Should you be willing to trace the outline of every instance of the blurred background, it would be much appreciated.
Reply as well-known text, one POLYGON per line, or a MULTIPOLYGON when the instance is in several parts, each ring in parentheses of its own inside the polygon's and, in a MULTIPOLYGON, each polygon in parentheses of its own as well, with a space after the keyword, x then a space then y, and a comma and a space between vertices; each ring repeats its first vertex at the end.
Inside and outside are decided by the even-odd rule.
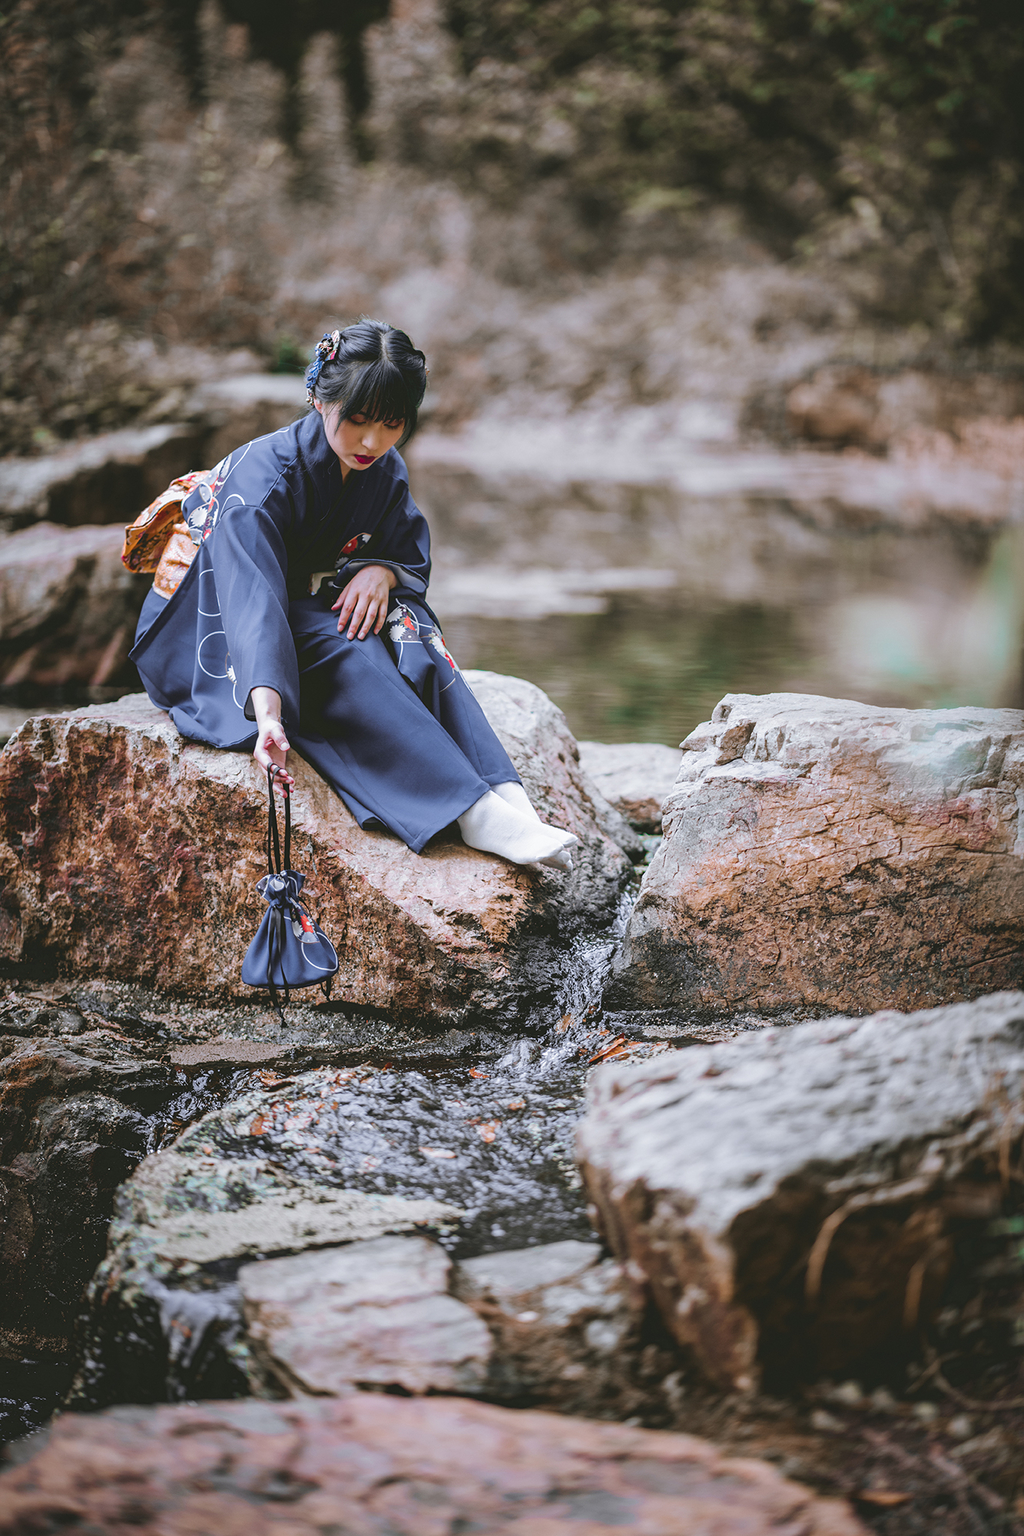
POLYGON ((580 738, 679 742, 726 691, 796 690, 900 705, 1024 705, 1024 202, 1024 12, 1015 0, 384 0, 16 0, 0 24, 0 295, 0 702, 7 728, 28 710, 113 696, 139 685, 126 655, 147 582, 120 567, 120 529, 173 477, 302 412, 305 356, 323 331, 367 312, 405 328, 428 355, 431 382, 421 433, 407 451, 414 492, 430 519, 436 544, 433 600, 459 662, 526 676, 549 691, 580 738))

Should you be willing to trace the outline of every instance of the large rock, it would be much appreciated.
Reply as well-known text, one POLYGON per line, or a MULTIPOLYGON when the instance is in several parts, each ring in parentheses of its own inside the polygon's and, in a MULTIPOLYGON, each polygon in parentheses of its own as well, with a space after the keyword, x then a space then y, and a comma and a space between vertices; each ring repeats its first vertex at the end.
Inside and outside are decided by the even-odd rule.
POLYGON ((612 744, 584 741, 579 743, 581 767, 600 793, 625 820, 638 831, 652 833, 660 830, 662 825, 662 803, 673 787, 680 767, 680 751, 658 743, 626 743, 612 744))
POLYGON ((393 1237, 246 1265, 239 1273, 250 1349, 274 1380, 308 1395, 339 1395, 367 1385, 396 1388, 416 1394, 429 1391, 479 1394, 485 1386, 492 1345, 489 1329, 465 1303, 448 1294, 451 1263, 443 1248, 427 1239, 393 1237))
MULTIPOLYGON (((86 1361, 76 1399, 85 1404, 227 1395, 268 1374, 251 1358, 237 1277, 240 1264, 438 1227, 460 1254, 590 1232, 571 1152, 582 1065, 563 1061, 551 1086, 515 1049, 502 1061, 433 1063, 429 1074, 411 1068, 321 1067, 287 1076, 253 1069, 248 1086, 237 1081, 230 1102, 201 1116, 169 1147, 148 1157, 119 1192, 105 1260, 90 1286, 84 1335, 86 1361)), ((612 1304, 598 1297, 579 1329, 612 1304)))
MULTIPOLYGON (((278 1150, 260 1146, 261 1127, 254 1123, 252 1140, 227 1157, 215 1143, 209 1115, 195 1124, 169 1149, 149 1155, 119 1191, 109 1232, 107 1256, 92 1280, 83 1332, 83 1364, 74 1397, 87 1403, 236 1394, 255 1373, 244 1338, 237 1270, 247 1261, 444 1225, 460 1213, 430 1196, 409 1198, 340 1186, 327 1168, 316 1178, 288 1171, 278 1150)), ((334 1075, 320 1073, 321 1084, 334 1075)))
POLYGON ((250 1402, 155 1408, 120 1408, 95 1416, 63 1415, 25 1461, 0 1476, 0 1534, 15 1536, 68 1527, 123 1536, 194 1536, 203 1531, 232 1536, 316 1536, 329 1530, 361 1536, 420 1536, 451 1531, 514 1532, 526 1536, 616 1536, 626 1527, 650 1536, 705 1532, 726 1536, 865 1536, 846 1504, 817 1498, 764 1463, 726 1458, 707 1442, 688 1436, 519 1412, 452 1399, 405 1399, 379 1394, 357 1394, 343 1399, 281 1404, 250 1402))
POLYGON ((207 381, 196 389, 187 403, 188 414, 203 423, 207 433, 203 443, 203 463, 192 464, 192 468, 212 466, 232 450, 254 438, 283 428, 307 411, 304 375, 251 373, 231 375, 207 381))
MULTIPOLYGON (((0 956, 8 962, 147 981, 166 989, 252 996, 240 979, 241 962, 264 906, 253 886, 264 872, 265 786, 250 756, 184 742, 166 716, 139 694, 113 704, 29 721, 0 754, 0 956)), ((518 867, 466 847, 452 830, 418 856, 389 834, 361 831, 337 796, 306 764, 296 762, 294 864, 307 873, 319 919, 339 951, 335 996, 401 1016, 451 1020, 484 1013, 510 1019, 551 994, 558 981, 550 942, 561 926, 611 913, 630 868, 627 857, 598 825, 596 807, 578 772, 573 739, 559 711, 532 684, 487 674, 470 675, 542 811, 579 835, 582 847, 573 875, 518 867)))
POLYGON ((862 1020, 837 1018, 749 1035, 728 1043, 673 1052, 636 1066, 605 1066, 592 1077, 589 1108, 578 1132, 578 1157, 606 1237, 636 1284, 649 1288, 670 1330, 716 1384, 747 1390, 763 1364, 776 1381, 812 1373, 865 1372, 884 1377, 899 1370, 937 1306, 951 1265, 969 1260, 972 1238, 998 1212, 1024 1125, 1024 993, 1011 993, 907 1016, 887 1011, 862 1020))
POLYGON ((886 1005, 912 1009, 1020 984, 1024 976, 1024 849, 1019 810, 1024 790, 1024 714, 1011 709, 902 710, 797 694, 728 695, 684 743, 679 781, 665 803, 665 839, 645 875, 605 1001, 617 1008, 768 1012, 798 1007, 865 1012, 886 1005))
MULTIPOLYGON (((0 529, 16 529, 41 520, 70 526, 127 523, 178 475, 215 464, 227 453, 252 438, 284 427, 306 410, 304 379, 299 375, 244 373, 209 379, 192 389, 179 378, 157 406, 162 415, 179 415, 178 421, 129 427, 72 443, 47 456, 0 458, 0 529)), ((224 366, 220 356, 214 367, 224 366)))
POLYGON ((667 1376, 678 1363, 669 1353, 642 1346, 642 1310, 618 1263, 603 1256, 601 1244, 571 1240, 485 1254, 453 1265, 440 1245, 420 1236, 397 1236, 249 1264, 239 1273, 250 1380, 255 1395, 342 1396, 361 1387, 416 1393, 441 1391, 612 1419, 663 1408, 653 1376, 667 1376))
POLYGON ((32 458, 7 458, 0 461, 0 525, 11 530, 42 519, 71 526, 127 522, 178 475, 203 464, 206 430, 189 424, 162 424, 118 430, 72 444, 54 454, 32 458))
POLYGON ((119 527, 59 528, 45 522, 0 539, 0 682, 47 685, 104 685, 123 672, 133 642, 137 618, 151 580, 128 572, 120 560, 124 531, 119 527))
POLYGON ((66 1359, 84 1288, 103 1253, 116 1190, 144 1156, 151 1141, 151 1114, 165 1105, 179 1087, 175 1072, 91 1029, 75 1007, 28 1001, 0 1009, 0 1263, 4 1278, 0 1294, 0 1355, 41 1355, 66 1359))

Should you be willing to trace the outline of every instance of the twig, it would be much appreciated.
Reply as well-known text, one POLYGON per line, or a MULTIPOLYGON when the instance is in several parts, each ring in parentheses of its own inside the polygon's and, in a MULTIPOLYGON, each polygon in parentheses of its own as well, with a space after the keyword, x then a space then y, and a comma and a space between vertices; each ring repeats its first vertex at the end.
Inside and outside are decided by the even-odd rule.
POLYGON ((908 1275, 904 1301, 903 1318, 903 1326, 908 1331, 914 1328, 918 1320, 921 1298, 925 1277, 932 1260, 937 1257, 947 1245, 944 1239, 940 1239, 931 1245, 924 1255, 914 1264, 908 1275))
POLYGON ((855 1195, 825 1219, 819 1231, 808 1257, 805 1290, 806 1300, 813 1305, 820 1292, 823 1271, 834 1235, 840 1226, 851 1214, 870 1207, 897 1204, 914 1196, 927 1194, 934 1184, 934 1178, 917 1178, 855 1195))
POLYGON ((933 1373, 935 1382, 939 1389, 951 1397, 962 1406, 978 1412, 1016 1411, 1024 1408, 1024 1397, 998 1401, 977 1400, 968 1397, 950 1384, 939 1369, 935 1369, 933 1373))

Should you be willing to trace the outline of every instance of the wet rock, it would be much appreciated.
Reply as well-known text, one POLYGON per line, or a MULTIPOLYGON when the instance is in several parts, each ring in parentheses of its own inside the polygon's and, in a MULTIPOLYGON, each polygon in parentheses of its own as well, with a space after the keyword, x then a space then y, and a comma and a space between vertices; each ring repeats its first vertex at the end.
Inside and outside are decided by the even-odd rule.
POLYGON ((451 1222, 458 1210, 428 1196, 410 1199, 345 1187, 343 1180, 289 1173, 266 1144, 260 1148, 261 1126, 252 1124, 252 1141, 227 1157, 215 1142, 216 1114, 201 1118, 172 1148, 148 1156, 118 1193, 106 1256, 90 1286, 82 1371, 75 1399, 90 1403, 186 1396, 236 1395, 244 1391, 249 1359, 242 1334, 241 1297, 235 1276, 245 1261, 378 1237, 451 1222))
POLYGON ((447 1293, 451 1261, 442 1248, 426 1239, 393 1237, 248 1265, 238 1273, 249 1345, 263 1371, 287 1387, 318 1395, 339 1395, 361 1386, 398 1387, 410 1393, 439 1392, 480 1393, 485 1384, 492 1343, 487 1327, 468 1306, 447 1293))
POLYGON ((807 1008, 864 1012, 886 1005, 908 1008, 935 1004, 1019 984, 1024 976, 1024 846, 1019 835, 1018 804, 1024 789, 1024 713, 1010 709, 901 710, 796 694, 726 695, 711 718, 686 739, 678 782, 665 803, 665 839, 645 875, 605 999, 615 1009, 695 1008, 713 1014, 807 1008))
POLYGON ((1024 1131, 1024 993, 1006 993, 908 1016, 887 1010, 866 1019, 837 1018, 751 1034, 722 1045, 688 1048, 633 1067, 606 1066, 592 1076, 588 1111, 578 1131, 578 1158, 606 1238, 636 1284, 649 1288, 669 1329, 711 1379, 724 1386, 749 1389, 761 1367, 777 1382, 809 1374, 890 1377, 902 1369, 939 1305, 947 1277, 971 1257, 970 1222, 983 1224, 999 1212, 1005 1183, 999 1172, 1024 1131), (967 1237, 955 1251, 952 1233, 967 1237))
POLYGON ((261 1375, 249 1358, 236 1279, 241 1262, 437 1226, 443 1246, 456 1257, 567 1235, 590 1235, 571 1149, 585 1067, 573 1040, 561 1034, 558 1047, 523 1041, 502 1060, 433 1062, 427 1069, 321 1067, 287 1076, 262 1069, 235 1083, 229 1101, 198 1117, 169 1148, 146 1160, 119 1195, 108 1255, 90 1289, 85 1368, 77 1399, 84 1403, 235 1394, 261 1375))
POLYGON ((40 1005, 27 999, 21 1006, 8 1006, 0 1015, 0 1251, 4 1280, 0 1302, 0 1353, 65 1356, 84 1289, 104 1250, 115 1191, 152 1146, 152 1113, 166 1105, 178 1087, 175 1074, 157 1061, 139 1059, 110 1041, 81 1037, 87 1024, 73 1007, 40 1005))
POLYGON ((595 742, 579 742, 581 768, 603 796, 635 830, 648 833, 660 831, 662 823, 662 803, 673 787, 681 762, 680 751, 657 743, 636 743, 610 744, 595 742))
POLYGON ((121 561, 122 529, 99 527, 59 528, 47 523, 0 538, 0 683, 32 683, 49 686, 72 684, 103 685, 123 671, 133 640, 136 621, 150 581, 128 573, 121 561))
MULTIPOLYGON (((183 741, 166 716, 139 694, 112 704, 29 721, 0 757, 0 957, 21 964, 146 981, 170 990, 253 996, 240 979, 241 962, 264 908, 254 886, 265 870, 265 785, 247 753, 224 752, 183 741)), ((483 1013, 509 1020, 550 994, 559 978, 551 940, 561 927, 612 913, 629 870, 628 860, 597 824, 595 808, 577 772, 572 737, 543 694, 530 684, 487 676, 483 699, 512 747, 512 756, 542 800, 583 842, 574 874, 522 869, 468 848, 450 831, 417 857, 388 834, 362 831, 327 785, 304 762, 296 762, 294 863, 306 873, 319 919, 338 949, 341 967, 334 989, 340 1000, 379 1008, 397 1020, 425 1015, 452 1023, 483 1013), (513 734, 533 721, 550 725, 550 734, 513 734)))
POLYGON ((73 444, 52 455, 24 459, 8 458, 0 461, 0 526, 12 530, 43 519, 70 526, 124 523, 162 491, 176 475, 203 464, 205 431, 193 425, 165 424, 119 430, 73 444))
POLYGON ((169 1052, 169 1059, 175 1066, 193 1068, 226 1064, 237 1065, 267 1065, 287 1063, 295 1054, 295 1048, 286 1041, 260 1041, 243 1038, 217 1037, 207 1041, 198 1041, 176 1046, 169 1052))
MULTIPOLYGON (((568 1240, 519 1250, 497 1252, 462 1261, 455 1270, 453 1293, 473 1305, 494 1334, 495 1346, 486 1395, 493 1398, 557 1407, 563 1411, 611 1416, 622 1405, 622 1391, 638 1396, 630 1376, 642 1318, 634 1287, 626 1286, 620 1264, 604 1257, 599 1243, 568 1240)), ((630 1398, 620 1416, 626 1417, 642 1404, 630 1398)))
POLYGON ((406 1536, 453 1530, 565 1532, 567 1536, 598 1536, 627 1527, 654 1536, 713 1529, 716 1536, 773 1536, 785 1530, 805 1536, 863 1536, 864 1529, 843 1502, 819 1499, 763 1462, 728 1458, 697 1437, 508 1410, 454 1399, 417 1400, 364 1392, 338 1400, 309 1400, 281 1405, 255 1402, 119 1409, 95 1416, 63 1415, 29 1458, 0 1476, 0 1530, 7 1536, 26 1536, 51 1524, 166 1536, 213 1530, 221 1536, 267 1536, 286 1527, 290 1536, 312 1536, 327 1529, 406 1536))

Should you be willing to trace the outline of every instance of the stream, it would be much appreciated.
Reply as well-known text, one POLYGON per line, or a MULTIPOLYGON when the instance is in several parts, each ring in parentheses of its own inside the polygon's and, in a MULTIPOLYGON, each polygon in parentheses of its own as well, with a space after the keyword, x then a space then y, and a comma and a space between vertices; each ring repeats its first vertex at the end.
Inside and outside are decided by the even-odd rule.
MULTIPOLYGON (((627 1051, 596 1011, 603 980, 633 897, 626 895, 611 927, 569 940, 561 990, 547 1024, 536 1035, 509 1039, 483 1028, 442 1033, 407 1031, 336 1005, 292 1001, 285 1030, 260 1003, 201 1008, 130 986, 68 992, 87 1026, 95 1007, 107 1027, 76 1034, 66 1045, 83 1056, 101 1058, 113 1040, 142 1056, 202 1055, 204 1039, 229 1037, 262 1047, 271 1064, 257 1067, 200 1064, 175 1070, 140 1151, 179 1150, 199 1168, 253 1166, 257 1195, 271 1180, 443 1201, 463 1213, 435 1233, 454 1258, 572 1238, 592 1238, 571 1143, 593 1057, 623 1059, 627 1051)), ((113 1402, 237 1394, 244 1387, 223 1353, 237 1330, 237 1261, 207 1264, 183 1282, 147 1258, 139 1269, 153 1305, 80 1318, 79 1338, 85 1366, 73 1398, 79 1409, 113 1402), (189 1350, 174 1349, 174 1319, 187 1316, 196 1341, 189 1350)), ((77 1362, 41 1357, 1 1363, 0 1440, 12 1440, 45 1422, 69 1391, 77 1362)), ((23 983, 9 993, 9 1008, 32 993, 32 983, 23 983)), ((627 1050, 645 1055, 665 1045, 639 1040, 627 1050)))

